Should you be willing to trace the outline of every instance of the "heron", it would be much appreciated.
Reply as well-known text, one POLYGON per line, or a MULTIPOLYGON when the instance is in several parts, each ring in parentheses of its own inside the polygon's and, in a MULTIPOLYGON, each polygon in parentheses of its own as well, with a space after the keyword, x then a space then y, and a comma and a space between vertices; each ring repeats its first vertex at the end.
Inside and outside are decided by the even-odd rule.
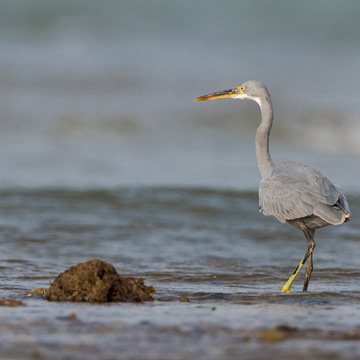
POLYGON ((313 269, 313 254, 315 247, 314 235, 315 230, 330 225, 339 225, 350 220, 351 212, 343 190, 336 185, 319 171, 303 164, 291 161, 283 162, 276 166, 271 157, 269 150, 269 137, 273 121, 273 108, 269 92, 263 83, 255 80, 250 80, 234 88, 222 91, 215 92, 198 97, 194 101, 203 101, 228 98, 233 99, 247 99, 255 101, 260 107, 262 118, 257 130, 255 139, 257 162, 261 177, 259 188, 259 211, 267 216, 274 216, 282 223, 287 223, 298 229, 302 230, 306 238, 308 245, 307 251, 293 273, 283 287, 282 292, 290 292, 290 288, 304 264, 308 259, 308 264, 305 270, 305 276, 303 291, 307 291, 313 269))

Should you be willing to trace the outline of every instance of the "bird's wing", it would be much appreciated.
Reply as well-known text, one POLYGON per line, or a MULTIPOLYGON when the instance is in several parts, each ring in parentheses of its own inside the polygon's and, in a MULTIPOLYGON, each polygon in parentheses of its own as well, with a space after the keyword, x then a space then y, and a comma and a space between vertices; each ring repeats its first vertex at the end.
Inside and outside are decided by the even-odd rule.
POLYGON ((331 181, 318 171, 302 164, 287 162, 279 165, 274 171, 272 177, 262 180, 260 184, 259 193, 259 200, 260 210, 263 214, 275 216, 279 221, 283 222, 312 215, 318 216, 330 224, 341 224, 350 214, 350 210, 345 197, 341 189, 334 185, 331 181))
POLYGON ((280 222, 284 223, 288 220, 296 219, 311 215, 313 214, 314 207, 313 206, 313 198, 311 193, 304 193, 299 184, 289 181, 289 177, 279 176, 275 176, 261 181, 259 189, 259 199, 260 211, 265 215, 274 215, 280 222))

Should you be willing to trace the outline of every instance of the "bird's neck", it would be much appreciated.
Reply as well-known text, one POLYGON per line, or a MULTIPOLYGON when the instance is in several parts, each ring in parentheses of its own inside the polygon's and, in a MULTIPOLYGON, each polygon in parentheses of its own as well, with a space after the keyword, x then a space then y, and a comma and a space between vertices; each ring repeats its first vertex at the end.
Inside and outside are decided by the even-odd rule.
POLYGON ((273 114, 270 96, 268 96, 265 100, 261 99, 262 100, 257 101, 261 109, 262 117, 261 123, 257 129, 256 136, 256 151, 258 166, 261 176, 264 179, 270 177, 275 166, 271 158, 269 150, 269 137, 272 125, 273 118, 273 114))

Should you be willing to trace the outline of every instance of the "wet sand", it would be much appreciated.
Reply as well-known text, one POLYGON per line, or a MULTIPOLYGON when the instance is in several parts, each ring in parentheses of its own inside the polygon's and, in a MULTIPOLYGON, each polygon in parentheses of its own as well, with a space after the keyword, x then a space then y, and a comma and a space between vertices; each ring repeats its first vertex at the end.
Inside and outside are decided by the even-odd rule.
POLYGON ((260 294, 249 297, 238 294, 231 296, 219 293, 195 294, 189 297, 190 302, 181 302, 174 298, 166 301, 156 300, 152 303, 99 305, 64 303, 49 303, 37 298, 23 299, 27 307, 9 308, 1 307, 1 359, 66 359, 182 359, 186 358, 207 359, 267 359, 271 358, 282 359, 357 359, 360 353, 359 298, 355 300, 353 305, 341 305, 338 296, 326 293, 311 294, 277 295, 268 296, 260 294))

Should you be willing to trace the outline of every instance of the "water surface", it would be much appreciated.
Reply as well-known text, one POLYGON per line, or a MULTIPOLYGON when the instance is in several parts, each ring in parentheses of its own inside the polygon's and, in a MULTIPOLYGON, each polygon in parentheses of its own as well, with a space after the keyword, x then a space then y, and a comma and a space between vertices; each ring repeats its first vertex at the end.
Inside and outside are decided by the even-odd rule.
MULTIPOLYGON (((357 342, 348 338, 348 331, 356 332, 360 326, 359 255, 359 221, 355 214, 350 223, 317 231, 313 277, 307 294, 302 293, 303 271, 293 285, 291 294, 281 294, 281 288, 296 266, 306 249, 306 240, 301 232, 258 213, 257 192, 252 192, 191 188, 130 187, 117 189, 91 190, 50 189, 32 190, 3 190, 0 194, 0 212, 1 262, 0 277, 2 298, 21 299, 28 306, 15 308, 0 307, 1 331, 0 351, 3 358, 22 359, 37 356, 41 358, 119 358, 152 359, 165 358, 178 359, 190 357, 233 359, 241 350, 250 358, 266 358, 268 350, 279 358, 286 358, 291 348, 308 357, 314 352, 321 359, 332 353, 333 358, 354 358, 360 349, 357 342), (39 298, 30 298, 25 295, 36 288, 44 287, 69 266, 97 257, 113 264, 119 273, 145 279, 146 284, 155 286, 157 293, 153 302, 144 304, 122 304, 100 305, 62 303, 49 303, 39 298), (295 327, 300 331, 298 335, 275 343, 263 341, 259 331, 285 325, 295 327), (181 302, 185 295, 191 302, 181 302)), ((360 197, 349 195, 352 211, 356 214, 360 205, 360 197)))

